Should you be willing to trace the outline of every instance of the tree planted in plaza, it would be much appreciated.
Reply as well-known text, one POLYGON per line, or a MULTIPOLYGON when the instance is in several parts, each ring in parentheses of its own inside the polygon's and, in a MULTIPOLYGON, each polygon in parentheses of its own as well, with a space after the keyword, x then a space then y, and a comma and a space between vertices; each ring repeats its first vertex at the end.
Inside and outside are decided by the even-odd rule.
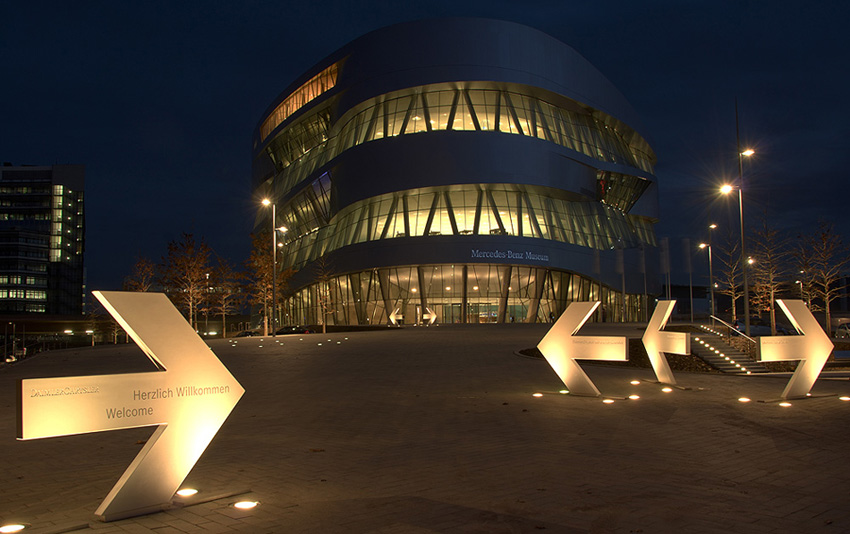
POLYGON ((124 291, 145 292, 150 291, 156 281, 157 275, 157 267, 155 263, 148 258, 139 256, 130 275, 125 278, 124 283, 124 291))
POLYGON ((812 291, 815 297, 822 301, 825 314, 825 330, 828 336, 832 335, 830 304, 839 297, 845 286, 840 284, 842 271, 850 264, 850 250, 843 243, 840 235, 835 232, 832 224, 821 222, 816 231, 801 237, 801 254, 807 257, 811 276, 812 291))
POLYGON ((763 219, 761 228, 755 231, 752 241, 752 246, 754 262, 750 267, 754 283, 752 301, 756 310, 769 312, 771 330, 771 335, 777 335, 776 324, 775 301, 785 282, 788 269, 789 250, 787 238, 774 228, 768 226, 767 221, 763 219))
POLYGON ((294 272, 290 269, 280 269, 281 265, 277 264, 276 278, 272 278, 275 264, 271 249, 272 237, 269 231, 252 234, 252 247, 249 258, 246 262, 247 276, 248 296, 251 304, 262 307, 263 313, 263 325, 264 335, 268 335, 271 324, 269 320, 276 311, 283 299, 288 279, 294 272), (275 297, 276 302, 272 302, 273 280, 276 286, 275 297))
POLYGON ((179 240, 174 240, 168 243, 166 255, 162 258, 161 269, 161 283, 170 299, 187 313, 188 318, 193 327, 197 330, 197 313, 208 293, 208 275, 210 271, 210 256, 212 252, 210 248, 203 239, 196 240, 193 234, 184 232, 179 240))
POLYGON ((214 313, 221 316, 222 324, 222 337, 226 337, 227 328, 226 321, 226 316, 239 310, 244 299, 243 286, 245 275, 235 270, 226 259, 216 256, 216 264, 211 272, 209 283, 208 305, 214 313))
POLYGON ((737 300, 741 297, 743 292, 740 286, 742 279, 741 275, 740 246, 739 242, 734 235, 728 234, 716 247, 717 252, 716 257, 718 264, 718 292, 729 296, 732 302, 731 309, 732 320, 733 324, 737 319, 736 306, 737 300))
POLYGON ((316 297, 322 328, 322 332, 326 334, 327 326, 327 319, 335 310, 332 287, 335 276, 333 267, 329 260, 324 256, 320 256, 314 263, 313 269, 316 282, 315 287, 316 297))

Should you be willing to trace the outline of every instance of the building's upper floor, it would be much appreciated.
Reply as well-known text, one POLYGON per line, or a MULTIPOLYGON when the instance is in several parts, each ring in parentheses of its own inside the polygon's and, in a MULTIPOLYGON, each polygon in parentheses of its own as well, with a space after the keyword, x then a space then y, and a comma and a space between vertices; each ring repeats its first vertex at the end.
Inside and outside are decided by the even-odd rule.
POLYGON ((276 176, 275 193, 285 195, 346 150, 360 144, 412 134, 473 131, 524 136, 550 142, 603 170, 652 178, 655 156, 630 105, 609 81, 572 48, 535 29, 510 22, 462 18, 418 21, 390 26, 365 35, 333 53, 294 81, 263 114, 254 134, 254 186, 258 188, 276 176))

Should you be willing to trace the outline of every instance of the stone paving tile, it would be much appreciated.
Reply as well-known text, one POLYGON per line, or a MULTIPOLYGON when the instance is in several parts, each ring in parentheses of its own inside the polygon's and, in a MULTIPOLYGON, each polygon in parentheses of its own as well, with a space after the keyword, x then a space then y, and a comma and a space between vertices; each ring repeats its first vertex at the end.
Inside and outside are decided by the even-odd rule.
MULTIPOLYGON (((249 489, 262 505, 250 513, 229 508, 230 498, 106 524, 92 521, 92 513, 153 430, 135 429, 27 442, 14 441, 15 380, 19 378, 152 370, 137 348, 123 347, 53 352, 0 371, 0 481, 0 520, 16 518, 39 527, 80 520, 98 533, 147 532, 410 532, 595 532, 850 532, 850 508, 843 497, 850 489, 850 468, 844 460, 850 429, 845 423, 850 405, 828 397, 796 402, 788 410, 769 403, 740 404, 736 398, 773 399, 783 390, 785 380, 677 373, 680 383, 706 389, 663 393, 656 384, 629 385, 631 378, 652 379, 651 371, 617 366, 584 366, 604 394, 623 397, 637 392, 642 399, 605 405, 597 400, 557 394, 561 386, 545 362, 514 356, 513 351, 535 345, 546 331, 541 325, 452 327, 241 340, 236 344, 213 342, 212 347, 247 390, 245 395, 184 484, 208 494, 249 489)), ((849 381, 819 381, 815 392, 848 394, 849 381)))

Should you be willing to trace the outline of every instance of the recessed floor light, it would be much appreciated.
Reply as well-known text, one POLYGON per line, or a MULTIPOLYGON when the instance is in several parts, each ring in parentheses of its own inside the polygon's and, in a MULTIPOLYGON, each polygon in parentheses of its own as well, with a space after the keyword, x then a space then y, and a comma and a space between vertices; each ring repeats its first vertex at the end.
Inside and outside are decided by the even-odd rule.
POLYGON ((672 388, 668 387, 664 387, 663 389, 662 387, 662 392, 668 393, 673 391, 672 388))
POLYGON ((605 404, 611 404, 615 402, 613 399, 604 399, 602 402, 605 404))
POLYGON ((233 507, 242 510, 249 510, 254 508, 259 505, 259 501, 240 501, 232 504, 233 507))
POLYGON ((751 399, 747 397, 742 397, 738 398, 738 400, 739 402, 746 403, 751 401, 751 399))
POLYGON ((27 525, 21 524, 10 524, 6 525, 0 526, 0 534, 14 533, 19 532, 27 528, 27 525))
POLYGON ((839 400, 844 401, 850 401, 850 396, 843 396, 839 397, 839 400))
POLYGON ((536 397, 542 397, 543 395, 544 394, 537 392, 539 393, 535 393, 531 396, 536 397))
POLYGON ((640 399, 640 396, 635 394, 631 395, 630 394, 628 398, 632 400, 636 400, 640 399))
POLYGON ((176 494, 177 495, 181 497, 189 497, 197 494, 199 490, 192 488, 185 488, 177 491, 176 494))
POLYGON ((629 382, 631 383, 629 384, 634 385, 639 385, 640 383, 640 381, 638 380, 633 380, 629 382))
POLYGON ((789 402, 781 402, 780 401, 779 406, 784 407, 789 407, 793 405, 789 402))

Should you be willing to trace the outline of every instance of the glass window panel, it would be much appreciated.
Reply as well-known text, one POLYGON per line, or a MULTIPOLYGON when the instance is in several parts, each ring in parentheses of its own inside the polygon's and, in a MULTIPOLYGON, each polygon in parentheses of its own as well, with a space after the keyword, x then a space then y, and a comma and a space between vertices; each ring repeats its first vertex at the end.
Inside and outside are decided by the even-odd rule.
POLYGON ((422 103, 422 98, 420 94, 417 94, 412 97, 414 101, 414 107, 407 125, 404 134, 418 133, 427 131, 424 109, 422 103))

